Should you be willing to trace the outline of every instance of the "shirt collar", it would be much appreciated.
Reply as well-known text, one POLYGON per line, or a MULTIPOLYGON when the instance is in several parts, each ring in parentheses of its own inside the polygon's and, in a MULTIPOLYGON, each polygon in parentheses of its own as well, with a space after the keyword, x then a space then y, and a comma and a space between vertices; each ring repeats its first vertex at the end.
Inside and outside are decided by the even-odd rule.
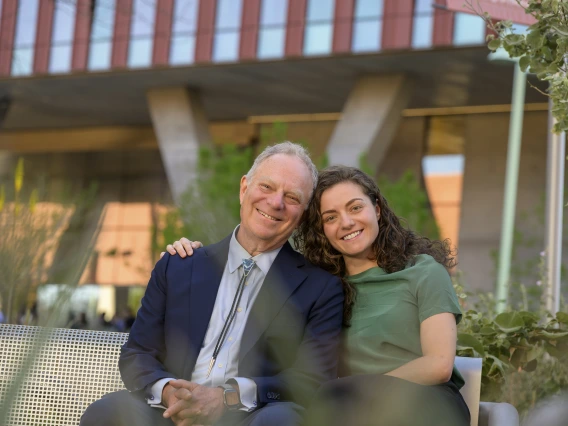
MULTIPOLYGON (((250 254, 248 253, 236 239, 236 234, 240 225, 238 225, 233 232, 229 246, 228 261, 229 271, 231 274, 239 268, 242 264, 243 259, 251 258, 250 254)), ((266 275, 282 247, 282 246, 267 252, 264 252, 252 257, 259 269, 266 275)))

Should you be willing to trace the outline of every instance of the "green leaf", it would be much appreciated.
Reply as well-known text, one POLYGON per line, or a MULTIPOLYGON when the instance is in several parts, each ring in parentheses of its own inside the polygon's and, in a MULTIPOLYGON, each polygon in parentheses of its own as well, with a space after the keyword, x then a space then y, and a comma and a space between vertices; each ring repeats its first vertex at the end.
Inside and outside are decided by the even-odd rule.
POLYGON ((35 211, 36 206, 38 202, 38 191, 37 189, 33 189, 30 195, 29 204, 29 208, 32 213, 36 212, 35 211))
POLYGON ((487 358, 491 366, 490 367, 488 373, 487 371, 487 376, 494 376, 496 375, 501 377, 505 376, 506 372, 508 369, 507 365, 503 361, 496 357, 491 355, 487 355, 486 359, 487 358))
POLYGON ((536 29, 531 31, 526 35, 526 41, 529 46, 533 49, 538 49, 543 46, 546 39, 545 37, 541 35, 540 30, 536 29))
POLYGON ((530 362, 540 357, 544 350, 540 347, 534 346, 527 351, 526 352, 526 362, 530 362))
POLYGON ((507 312, 499 314, 495 319, 494 323, 503 331, 507 333, 512 333, 517 331, 521 329, 526 325, 521 314, 517 312, 507 312))
POLYGON ((524 43, 525 39, 524 35, 516 34, 510 34, 506 36, 504 40, 504 44, 510 46, 518 46, 524 43))
POLYGON ((485 326, 480 329, 479 334, 486 336, 494 335, 498 333, 497 332, 493 327, 487 326, 485 326))
POLYGON ((522 57, 521 57, 519 61, 519 65, 521 70, 524 72, 526 72, 530 65, 530 58, 526 55, 522 57))
POLYGON ((485 350, 483 344, 472 335, 465 333, 458 333, 458 338, 457 345, 459 350, 473 349, 476 354, 482 358, 485 354, 485 350))
POLYGON ((556 315, 556 319, 557 319, 559 323, 566 324, 568 324, 568 313, 562 312, 558 312, 556 315))
POLYGON ((539 319, 540 319, 538 315, 533 312, 523 311, 521 311, 520 314, 522 317, 525 324, 525 326, 531 326, 537 323, 538 323, 539 319))
POLYGON ((541 336, 548 338, 546 339, 556 340, 560 338, 568 336, 568 332, 552 332, 544 330, 539 330, 537 334, 541 336))
POLYGON ((489 49, 493 51, 495 51, 501 47, 502 43, 501 39, 497 38, 496 38, 489 41, 488 46, 489 49))
POLYGON ((19 158, 16 168, 15 173, 14 180, 15 194, 19 194, 23 184, 24 174, 24 160, 23 158, 19 158))
POLYGON ((547 353, 553 357, 558 358, 562 355, 562 352, 555 346, 547 342, 544 347, 547 353))

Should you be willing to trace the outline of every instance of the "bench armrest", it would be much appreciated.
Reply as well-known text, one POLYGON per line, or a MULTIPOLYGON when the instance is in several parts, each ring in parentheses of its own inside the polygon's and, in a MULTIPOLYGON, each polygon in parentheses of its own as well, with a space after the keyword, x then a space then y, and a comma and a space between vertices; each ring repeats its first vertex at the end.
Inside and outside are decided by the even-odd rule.
POLYGON ((519 418, 517 410, 510 404, 506 403, 502 403, 480 402, 479 417, 479 426, 519 426, 519 418))

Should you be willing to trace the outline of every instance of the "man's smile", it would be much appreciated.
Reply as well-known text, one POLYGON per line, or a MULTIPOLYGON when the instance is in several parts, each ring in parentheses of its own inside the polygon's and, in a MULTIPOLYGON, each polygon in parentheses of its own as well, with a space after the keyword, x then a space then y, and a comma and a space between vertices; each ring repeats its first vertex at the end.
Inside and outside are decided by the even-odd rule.
POLYGON ((266 213, 262 211, 257 208, 256 210, 263 216, 273 221, 280 221, 282 220, 269 215, 266 213))

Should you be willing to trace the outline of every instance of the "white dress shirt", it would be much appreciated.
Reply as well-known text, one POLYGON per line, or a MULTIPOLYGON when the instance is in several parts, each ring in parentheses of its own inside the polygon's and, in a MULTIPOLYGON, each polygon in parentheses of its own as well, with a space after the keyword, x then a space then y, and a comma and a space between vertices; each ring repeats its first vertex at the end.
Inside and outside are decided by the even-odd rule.
MULTIPOLYGON (((238 225, 230 239, 228 260, 225 266, 208 328, 191 377, 191 381, 209 387, 215 387, 233 381, 238 382, 241 401, 243 405, 242 411, 253 411, 257 405, 257 386, 255 382, 248 378, 237 377, 240 347, 243 334, 251 308, 262 286, 264 280, 271 266, 282 247, 252 257, 256 264, 245 281, 245 285, 240 304, 237 308, 237 313, 228 331, 210 375, 206 377, 210 362, 218 339, 228 315, 240 281, 244 273, 242 265, 243 259, 251 258, 250 254, 240 245, 236 238, 238 230, 238 225)), ((161 402, 162 391, 165 385, 175 378, 165 378, 155 382, 151 389, 151 396, 146 401, 153 407, 165 408, 161 402)))

